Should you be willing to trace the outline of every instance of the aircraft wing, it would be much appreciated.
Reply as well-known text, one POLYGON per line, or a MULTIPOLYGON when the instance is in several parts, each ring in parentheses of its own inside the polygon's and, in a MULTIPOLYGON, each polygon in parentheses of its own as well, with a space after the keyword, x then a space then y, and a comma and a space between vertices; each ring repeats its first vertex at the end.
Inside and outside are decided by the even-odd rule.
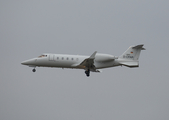
POLYGON ((89 69, 96 70, 94 64, 95 54, 96 56, 97 51, 96 51, 88 58, 87 58, 78 65, 78 67, 86 69, 89 69))

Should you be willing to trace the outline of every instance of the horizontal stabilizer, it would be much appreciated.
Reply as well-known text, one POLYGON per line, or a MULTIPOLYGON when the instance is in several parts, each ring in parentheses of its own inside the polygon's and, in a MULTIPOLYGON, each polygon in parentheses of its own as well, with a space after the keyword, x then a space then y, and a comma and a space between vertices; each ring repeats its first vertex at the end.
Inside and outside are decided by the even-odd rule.
POLYGON ((131 48, 136 49, 140 49, 141 47, 141 50, 146 50, 146 49, 142 47, 145 45, 138 45, 131 48))

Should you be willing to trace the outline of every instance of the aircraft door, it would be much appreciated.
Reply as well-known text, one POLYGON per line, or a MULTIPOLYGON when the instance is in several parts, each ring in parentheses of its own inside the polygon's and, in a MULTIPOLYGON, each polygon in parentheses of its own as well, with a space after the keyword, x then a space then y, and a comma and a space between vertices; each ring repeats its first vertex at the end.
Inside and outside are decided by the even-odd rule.
POLYGON ((49 61, 54 61, 54 55, 49 55, 49 61))

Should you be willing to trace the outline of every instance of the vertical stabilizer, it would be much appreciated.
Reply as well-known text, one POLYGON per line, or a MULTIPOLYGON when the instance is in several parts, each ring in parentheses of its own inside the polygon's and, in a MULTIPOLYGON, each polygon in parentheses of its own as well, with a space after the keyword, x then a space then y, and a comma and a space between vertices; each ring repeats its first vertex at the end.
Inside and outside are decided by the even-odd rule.
POLYGON ((127 49, 120 57, 121 58, 131 60, 138 60, 140 55, 141 50, 145 50, 146 49, 142 47, 145 45, 138 45, 136 46, 132 47, 134 46, 132 46, 127 49))

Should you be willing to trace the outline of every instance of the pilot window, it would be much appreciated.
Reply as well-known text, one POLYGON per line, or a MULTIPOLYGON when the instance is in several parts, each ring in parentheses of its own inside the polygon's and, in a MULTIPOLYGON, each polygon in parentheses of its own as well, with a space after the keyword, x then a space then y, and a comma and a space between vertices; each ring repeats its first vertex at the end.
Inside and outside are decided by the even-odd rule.
POLYGON ((42 55, 37 58, 47 57, 47 55, 42 55))

